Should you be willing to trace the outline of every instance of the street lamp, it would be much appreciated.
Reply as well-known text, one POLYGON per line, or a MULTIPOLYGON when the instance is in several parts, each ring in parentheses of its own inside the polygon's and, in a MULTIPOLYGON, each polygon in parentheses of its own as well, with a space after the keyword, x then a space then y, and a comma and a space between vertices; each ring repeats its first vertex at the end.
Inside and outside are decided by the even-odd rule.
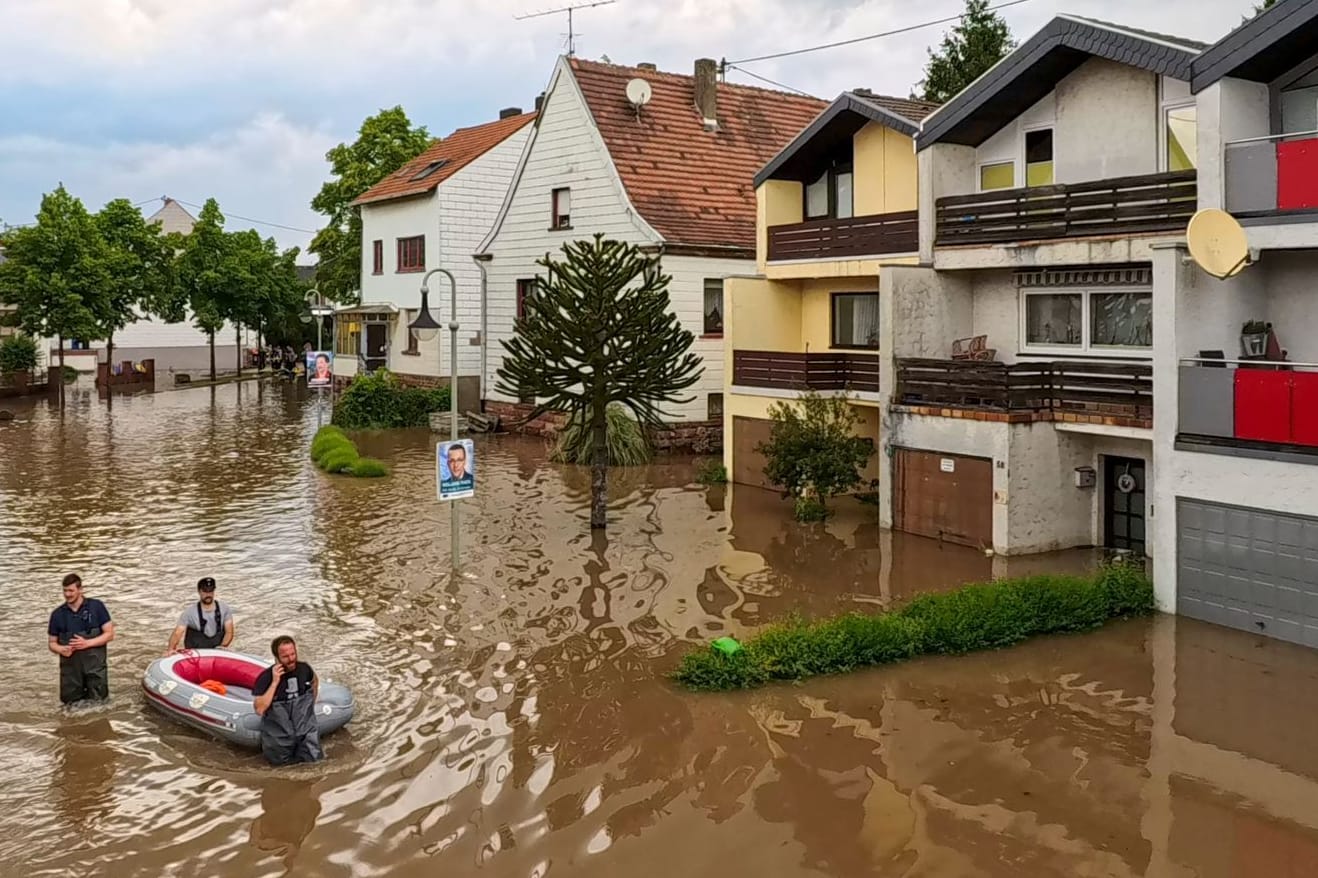
MULTIPOLYGON (((417 316, 408 327, 421 342, 435 339, 441 326, 428 311, 428 282, 432 275, 443 274, 450 284, 450 319, 448 325, 450 333, 450 428, 452 441, 457 441, 459 434, 457 373, 458 369, 457 338, 459 327, 457 316, 457 291, 455 278, 447 269, 435 268, 425 273, 421 285, 421 309, 417 316)), ((451 561, 455 571, 459 563, 460 533, 458 500, 452 500, 451 521, 451 561)))

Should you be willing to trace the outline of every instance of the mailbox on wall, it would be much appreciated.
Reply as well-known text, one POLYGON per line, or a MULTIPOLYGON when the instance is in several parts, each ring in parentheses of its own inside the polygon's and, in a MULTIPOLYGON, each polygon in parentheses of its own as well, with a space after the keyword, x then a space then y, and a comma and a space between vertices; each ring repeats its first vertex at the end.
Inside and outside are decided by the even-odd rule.
POLYGON ((1085 466, 1075 468, 1074 477, 1076 487, 1081 488, 1093 488, 1096 484, 1096 472, 1093 467, 1085 466))

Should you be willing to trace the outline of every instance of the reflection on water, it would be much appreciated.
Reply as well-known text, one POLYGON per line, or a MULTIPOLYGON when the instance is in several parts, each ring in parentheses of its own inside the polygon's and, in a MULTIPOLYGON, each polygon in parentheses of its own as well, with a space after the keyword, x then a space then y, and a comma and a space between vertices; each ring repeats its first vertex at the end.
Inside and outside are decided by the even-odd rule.
POLYGON ((300 389, 252 384, 117 399, 112 411, 78 388, 65 414, 28 402, 0 432, 0 663, 9 685, 0 690, 0 872, 136 875, 551 875, 958 876, 1281 876, 1318 874, 1318 763, 1312 743, 1318 720, 1318 662, 1311 651, 1168 617, 1117 624, 1090 635, 1039 640, 1007 651, 909 664, 753 692, 694 696, 664 679, 687 642, 749 631, 771 619, 883 606, 925 590, 1000 575, 1087 567, 1087 552, 1011 560, 879 531, 870 510, 845 504, 825 526, 799 528, 773 493, 695 486, 689 461, 667 460, 613 477, 610 532, 590 534, 587 474, 548 463, 540 441, 482 436, 482 496, 463 505, 464 571, 449 574, 447 513, 433 498, 433 442, 426 431, 364 436, 363 451, 387 459, 395 475, 374 483, 319 475, 304 457, 316 416, 300 389), (214 575, 237 614, 239 648, 262 655, 274 633, 292 633, 319 674, 355 687, 361 711, 349 730, 326 739, 326 763, 272 772, 258 758, 176 725, 143 706, 136 678, 160 649, 199 575, 214 575), (71 568, 109 605, 121 632, 111 648, 111 704, 64 712, 56 700, 56 661, 44 651, 44 623, 71 568))

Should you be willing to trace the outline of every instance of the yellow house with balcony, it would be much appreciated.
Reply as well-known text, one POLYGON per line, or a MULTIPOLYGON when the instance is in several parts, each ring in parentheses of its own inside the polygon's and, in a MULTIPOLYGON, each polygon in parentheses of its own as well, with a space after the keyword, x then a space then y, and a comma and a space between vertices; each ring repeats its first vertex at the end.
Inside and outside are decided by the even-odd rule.
MULTIPOLYGON (((880 320, 879 277, 883 264, 914 264, 918 259, 917 176, 914 138, 921 122, 937 105, 857 91, 843 93, 757 175, 757 275, 726 280, 724 310, 725 379, 724 404, 724 462, 732 482, 766 488, 763 457, 754 450, 770 436, 769 408, 777 401, 796 399, 806 390, 848 394, 861 417, 860 432, 879 449, 879 338, 880 320)), ((870 463, 866 479, 878 478, 877 455, 870 463)))

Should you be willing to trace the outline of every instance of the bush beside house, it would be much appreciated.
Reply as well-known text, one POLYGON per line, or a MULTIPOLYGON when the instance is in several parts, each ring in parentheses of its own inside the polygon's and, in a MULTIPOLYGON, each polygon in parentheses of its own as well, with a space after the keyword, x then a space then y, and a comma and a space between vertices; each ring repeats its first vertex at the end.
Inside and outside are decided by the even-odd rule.
POLYGON ((405 386, 391 371, 381 369, 371 374, 356 377, 337 400, 332 418, 334 425, 346 429, 380 429, 428 426, 430 412, 449 411, 451 396, 449 388, 426 388, 405 386))

